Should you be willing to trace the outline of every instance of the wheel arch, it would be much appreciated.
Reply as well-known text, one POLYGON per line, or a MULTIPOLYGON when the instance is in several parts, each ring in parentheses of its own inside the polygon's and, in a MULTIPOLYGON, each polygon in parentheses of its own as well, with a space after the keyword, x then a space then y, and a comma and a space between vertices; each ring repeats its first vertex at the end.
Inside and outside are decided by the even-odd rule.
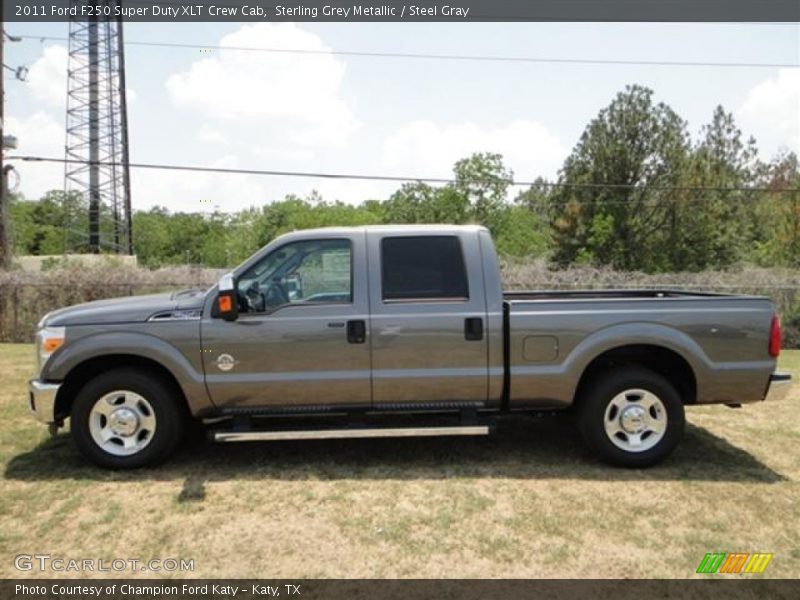
MULTIPOLYGON (((94 376, 109 369, 127 366, 155 369, 176 385, 191 414, 197 417, 215 413, 215 409, 208 395, 201 366, 194 366, 179 349, 161 338, 145 332, 117 331, 107 331, 70 340, 45 363, 40 378, 47 381, 63 382, 56 397, 57 411, 61 411, 70 406, 76 392, 76 381, 80 382, 82 375, 84 383, 94 376)), ((64 417, 64 412, 56 412, 57 416, 64 417)))
POLYGON ((91 357, 81 362, 70 369, 63 381, 56 397, 54 411, 57 418, 64 419, 70 415, 75 397, 86 383, 97 376, 112 370, 122 368, 132 368, 153 373, 172 388, 182 408, 190 412, 190 405, 183 389, 175 375, 165 366, 154 359, 135 354, 115 353, 91 357))
POLYGON ((693 367, 685 357, 675 350, 656 343, 632 343, 613 347, 602 352, 589 361, 585 367, 578 381, 575 392, 575 405, 579 403, 584 391, 593 379, 600 374, 615 366, 624 365, 637 365, 648 369, 664 377, 678 392, 684 405, 695 404, 698 396, 697 383, 697 375, 693 367))

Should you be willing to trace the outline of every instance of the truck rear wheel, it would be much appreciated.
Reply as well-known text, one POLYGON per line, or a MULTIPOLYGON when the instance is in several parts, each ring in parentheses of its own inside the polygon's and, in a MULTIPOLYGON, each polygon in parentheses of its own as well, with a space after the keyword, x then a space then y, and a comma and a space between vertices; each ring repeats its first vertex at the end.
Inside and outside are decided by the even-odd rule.
POLYGON ((670 454, 682 439, 685 423, 684 408, 680 396, 673 386, 663 376, 644 368, 636 366, 625 366, 604 372, 594 377, 584 386, 578 401, 578 426, 586 445, 604 461, 617 466, 628 467, 646 467, 658 463, 670 454))
POLYGON ((99 466, 115 469, 135 468, 159 463, 168 457, 180 441, 184 428, 184 415, 179 406, 175 389, 157 375, 138 369, 123 368, 106 372, 89 381, 76 396, 71 413, 71 431, 76 444, 82 453, 99 466))

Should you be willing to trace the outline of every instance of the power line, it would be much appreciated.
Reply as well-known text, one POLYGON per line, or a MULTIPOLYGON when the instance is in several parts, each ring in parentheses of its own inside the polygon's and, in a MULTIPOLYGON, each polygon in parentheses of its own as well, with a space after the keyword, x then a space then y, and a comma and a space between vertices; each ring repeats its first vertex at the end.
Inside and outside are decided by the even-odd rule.
MULTIPOLYGON (((333 179, 381 181, 406 183, 411 182, 437 183, 441 184, 454 183, 455 178, 429 177, 417 177, 365 174, 357 174, 251 169, 241 169, 148 163, 129 163, 130 168, 227 174, 333 179)), ((673 186, 625 184, 549 182, 537 180, 529 181, 508 181, 509 186, 535 186, 551 188, 606 189, 628 189, 666 191, 745 192, 795 193, 800 192, 798 188, 773 189, 764 187, 728 186, 673 186)), ((86 161, 71 159, 31 156, 13 156, 8 159, 30 162, 45 162, 67 164, 79 164, 93 166, 119 167, 123 164, 105 161, 86 161)))
MULTIPOLYGON (((126 40, 124 44, 133 46, 194 49, 209 49, 282 54, 351 56, 358 57, 406 59, 423 59, 457 61, 570 64, 607 65, 651 66, 745 68, 800 68, 800 64, 792 63, 753 63, 729 62, 660 61, 599 59, 482 55, 382 52, 335 50, 294 49, 261 47, 217 45, 169 42, 132 41, 126 40)), ((46 41, 69 41, 66 37, 50 36, 20 35, 22 39, 46 41)))

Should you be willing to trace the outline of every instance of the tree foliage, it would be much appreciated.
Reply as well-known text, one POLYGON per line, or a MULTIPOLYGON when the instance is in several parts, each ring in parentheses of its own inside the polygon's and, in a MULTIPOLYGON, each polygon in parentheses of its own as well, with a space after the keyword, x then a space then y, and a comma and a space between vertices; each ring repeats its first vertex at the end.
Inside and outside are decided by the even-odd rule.
POLYGON ((654 103, 652 90, 638 86, 630 86, 620 93, 587 127, 574 150, 565 161, 553 199, 556 210, 553 221, 556 248, 554 258, 561 265, 576 261, 608 264, 620 269, 655 269, 664 265, 657 238, 667 223, 669 207, 673 200, 665 189, 679 185, 681 173, 688 158, 690 146, 685 122, 670 108, 662 103, 654 103))
MULTIPOLYGON (((700 271, 708 268, 725 268, 744 261, 772 261, 790 265, 798 254, 798 247, 783 243, 775 228, 768 226, 778 215, 785 215, 777 228, 787 237, 787 223, 793 223, 789 195, 777 190, 785 190, 797 182, 792 180, 792 156, 786 156, 766 167, 758 161, 755 140, 745 140, 732 115, 718 105, 709 123, 702 127, 698 141, 693 144, 690 140, 685 122, 668 105, 654 102, 652 90, 639 86, 628 86, 588 125, 579 142, 565 162, 550 204, 554 244, 553 257, 560 266, 574 262, 608 265, 624 270, 640 269, 646 271, 700 271), (771 195, 757 189, 766 184, 777 191, 771 195)), ((791 225, 788 226, 788 238, 793 239, 791 225)))
POLYGON ((781 153, 768 164, 758 166, 757 181, 768 190, 756 204, 755 217, 756 224, 754 245, 756 262, 765 265, 778 265, 793 268, 800 268, 800 192, 796 191, 800 188, 800 162, 796 153, 781 153))
MULTIPOLYGON (((584 263, 651 272, 690 271, 728 267, 743 262, 800 268, 800 192, 800 170, 796 154, 783 153, 768 163, 759 162, 754 139, 745 139, 730 113, 718 106, 693 142, 685 121, 667 104, 655 100, 653 90, 634 84, 625 88, 589 123, 553 182, 540 178, 510 200, 514 175, 498 153, 476 153, 454 163, 451 183, 434 186, 420 181, 405 183, 386 199, 371 199, 357 205, 326 201, 315 192, 303 199, 294 195, 234 213, 183 213, 159 207, 133 213, 134 247, 141 263, 150 266, 191 263, 219 267, 233 266, 280 234, 297 229, 379 223, 481 223, 490 229, 502 254, 514 256, 549 256, 557 266, 584 263)), ((56 254, 85 247, 89 208, 82 196, 53 190, 35 203, 18 198, 11 203, 12 237, 17 254, 56 254)))

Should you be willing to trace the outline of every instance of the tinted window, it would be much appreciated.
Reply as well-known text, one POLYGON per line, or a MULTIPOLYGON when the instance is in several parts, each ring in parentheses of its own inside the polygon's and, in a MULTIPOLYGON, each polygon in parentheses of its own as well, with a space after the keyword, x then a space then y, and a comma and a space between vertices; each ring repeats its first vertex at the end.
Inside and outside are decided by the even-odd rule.
POLYGON ((460 241, 456 236, 420 236, 418 237, 394 237, 384 238, 382 242, 382 288, 384 300, 422 299, 468 299, 468 284, 460 241))

